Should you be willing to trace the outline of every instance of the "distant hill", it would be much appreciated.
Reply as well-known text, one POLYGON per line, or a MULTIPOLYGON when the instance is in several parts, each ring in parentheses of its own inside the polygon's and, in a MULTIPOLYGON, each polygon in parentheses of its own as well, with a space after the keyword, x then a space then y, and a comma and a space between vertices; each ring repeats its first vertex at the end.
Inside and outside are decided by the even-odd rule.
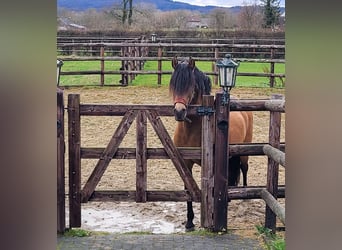
POLYGON ((57 0, 57 7, 60 8, 65 8, 70 10, 81 11, 92 8, 95 9, 101 9, 112 6, 115 2, 119 2, 120 1, 112 0, 95 0, 97 1, 91 0, 57 0))
MULTIPOLYGON (((167 11, 178 10, 185 9, 183 10, 198 11, 204 13, 210 12, 213 9, 218 7, 216 6, 201 6, 193 5, 185 3, 178 2, 174 2, 171 0, 133 0, 133 6, 139 3, 146 3, 153 4, 156 8, 162 11, 167 11)), ((100 10, 106 8, 113 6, 115 4, 121 3, 121 0, 57 0, 57 7, 64 8, 76 11, 81 11, 92 8, 100 10)), ((241 10, 241 6, 237 6, 230 8, 235 12, 241 10)))
MULTIPOLYGON (((118 4, 122 2, 121 0, 57 0, 57 7, 77 11, 83 11, 91 8, 100 10, 106 8, 111 7, 115 4, 118 4)), ((198 11, 202 13, 206 13, 210 12, 213 8, 218 8, 218 6, 199 6, 186 3, 176 2, 171 1, 173 0, 133 0, 133 6, 139 3, 146 3, 153 4, 158 9, 162 11, 183 10, 198 11)), ((242 6, 235 6, 229 8, 233 13, 237 13, 241 10, 242 6)), ((286 10, 282 7, 281 9, 282 13, 286 10)))

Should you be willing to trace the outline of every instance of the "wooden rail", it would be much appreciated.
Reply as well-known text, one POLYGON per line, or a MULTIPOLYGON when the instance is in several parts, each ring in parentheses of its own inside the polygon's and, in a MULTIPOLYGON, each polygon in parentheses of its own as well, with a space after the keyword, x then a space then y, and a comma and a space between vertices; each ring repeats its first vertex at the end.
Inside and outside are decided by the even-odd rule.
MULTIPOLYGON (((100 191, 95 191, 90 198, 89 201, 113 202, 117 201, 134 202, 140 202, 136 200, 139 191, 116 191, 102 190, 100 191)), ((191 197, 187 191, 183 190, 170 191, 152 190, 147 190, 145 196, 146 194, 146 200, 150 202, 163 202, 167 201, 180 202, 185 202, 191 200, 191 197)), ((236 187, 230 187, 227 191, 227 198, 230 200, 239 200, 258 199, 262 199, 262 195, 261 192, 266 188, 263 186, 251 186, 245 187, 240 186, 236 187)), ((279 185, 279 191, 278 198, 285 198, 285 185, 279 185)), ((201 216, 201 219, 207 218, 202 216, 201 216)), ((203 201, 202 199, 201 204, 202 206, 203 201)), ((201 212, 206 211, 202 209, 201 212)), ((210 222, 207 223, 210 224, 210 222)))
POLYGON ((263 145, 263 151, 265 154, 266 155, 271 158, 275 161, 279 163, 283 166, 285 167, 285 153, 276 148, 273 147, 269 145, 265 145, 264 147, 263 145))
MULTIPOLYGON (((243 144, 230 144, 229 149, 229 154, 232 156, 244 156, 251 155, 255 156, 268 155, 265 151, 264 148, 270 145, 263 143, 253 143, 249 144, 245 143, 243 144)), ((180 153, 184 159, 201 159, 201 149, 194 147, 177 147, 180 153)), ((104 149, 105 148, 87 148, 81 147, 80 150, 81 158, 86 159, 98 159, 101 155, 104 149)), ((119 148, 116 153, 113 157, 113 159, 136 159, 137 155, 136 148, 119 148)), ((146 155, 147 159, 167 159, 169 158, 164 148, 146 148, 146 155)), ((285 148, 285 143, 280 143, 280 152, 284 154, 285 148)))
POLYGON ((265 201, 267 205, 275 214, 281 221, 285 226, 285 208, 282 206, 280 204, 266 189, 262 189, 260 192, 260 194, 261 198, 265 201))
POLYGON ((57 46, 60 47, 71 47, 69 46, 76 47, 119 47, 123 46, 142 47, 161 47, 165 48, 176 47, 184 48, 188 47, 197 48, 244 48, 244 49, 248 48, 252 48, 275 49, 285 49, 285 45, 278 45, 272 44, 268 45, 254 44, 214 44, 210 43, 206 44, 200 43, 202 44, 196 43, 107 43, 100 42, 96 43, 58 43, 57 46))
MULTIPOLYGON (((158 42, 177 43, 177 42, 188 43, 212 43, 235 44, 270 44, 285 45, 285 39, 279 38, 201 38, 201 39, 189 37, 158 37, 158 42)), ((57 43, 72 43, 85 42, 89 43, 100 42, 124 42, 131 41, 131 42, 139 40, 146 40, 152 43, 151 38, 143 37, 144 36, 136 37, 118 37, 104 36, 100 37, 88 36, 63 36, 59 35, 61 36, 57 36, 57 43)))

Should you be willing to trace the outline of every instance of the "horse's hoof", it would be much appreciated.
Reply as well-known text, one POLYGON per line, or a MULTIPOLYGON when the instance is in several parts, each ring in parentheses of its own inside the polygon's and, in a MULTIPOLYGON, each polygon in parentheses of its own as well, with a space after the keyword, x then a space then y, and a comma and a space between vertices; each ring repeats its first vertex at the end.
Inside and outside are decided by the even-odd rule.
POLYGON ((195 229, 195 225, 191 222, 187 222, 189 223, 186 223, 185 227, 185 231, 188 232, 194 231, 195 229))

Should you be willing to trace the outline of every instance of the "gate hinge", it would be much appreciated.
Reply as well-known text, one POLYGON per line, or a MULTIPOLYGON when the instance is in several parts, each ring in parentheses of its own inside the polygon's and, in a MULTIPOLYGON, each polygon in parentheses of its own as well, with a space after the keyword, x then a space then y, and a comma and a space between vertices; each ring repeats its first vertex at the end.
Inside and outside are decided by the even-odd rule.
POLYGON ((201 116, 209 115, 209 116, 213 114, 214 112, 215 114, 215 109, 214 109, 211 107, 209 107, 201 106, 197 108, 197 114, 201 116))

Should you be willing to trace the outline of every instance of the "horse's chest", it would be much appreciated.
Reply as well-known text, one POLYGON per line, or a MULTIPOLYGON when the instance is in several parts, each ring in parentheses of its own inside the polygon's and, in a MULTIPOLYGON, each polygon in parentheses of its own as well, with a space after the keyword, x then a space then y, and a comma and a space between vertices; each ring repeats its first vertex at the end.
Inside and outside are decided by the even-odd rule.
POLYGON ((193 146, 191 147, 197 146, 201 146, 201 137, 202 133, 201 128, 197 127, 187 127, 180 125, 178 126, 177 126, 174 137, 175 144, 178 146, 193 146))

